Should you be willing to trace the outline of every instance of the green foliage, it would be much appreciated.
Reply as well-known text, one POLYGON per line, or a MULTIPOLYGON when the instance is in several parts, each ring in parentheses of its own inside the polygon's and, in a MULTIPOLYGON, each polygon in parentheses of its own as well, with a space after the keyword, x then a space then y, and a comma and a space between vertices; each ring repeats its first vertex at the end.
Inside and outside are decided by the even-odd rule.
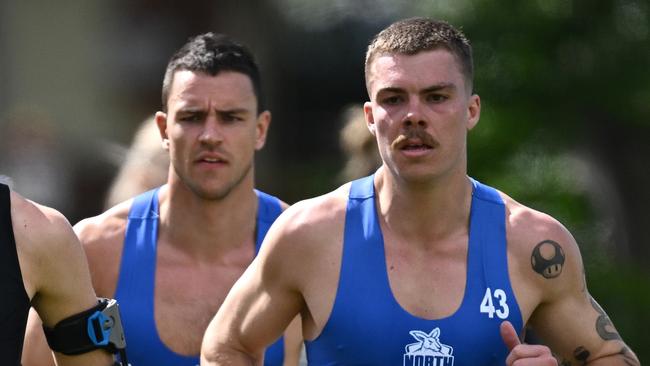
POLYGON ((643 269, 625 262, 618 262, 609 257, 594 258, 588 255, 589 260, 586 264, 586 270, 588 287, 591 294, 607 312, 610 318, 625 341, 637 354, 640 360, 650 360, 650 350, 647 345, 647 333, 650 322, 650 274, 647 269, 643 269))

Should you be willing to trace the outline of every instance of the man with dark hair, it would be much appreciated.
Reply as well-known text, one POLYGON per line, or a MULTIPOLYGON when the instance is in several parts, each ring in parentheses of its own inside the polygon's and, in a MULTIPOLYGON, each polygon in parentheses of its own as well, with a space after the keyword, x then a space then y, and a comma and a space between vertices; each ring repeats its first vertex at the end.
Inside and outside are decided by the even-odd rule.
MULTIPOLYGON (((243 46, 222 35, 207 33, 192 38, 169 61, 163 84, 162 110, 154 116, 164 147, 169 152, 170 162, 167 184, 119 204, 98 216, 81 221, 74 227, 88 255, 95 290, 102 296, 114 296, 120 301, 126 337, 129 341, 129 359, 133 366, 157 365, 198 366, 201 340, 206 327, 233 284, 254 258, 269 226, 287 205, 274 197, 254 189, 254 154, 264 146, 272 114, 262 105, 259 71, 251 53, 243 46)), ((284 343, 279 334, 266 352, 266 365, 296 364, 300 348, 298 335, 284 343), (284 354, 284 345, 294 347, 284 354)))
POLYGON ((309 365, 558 365, 547 346, 519 344, 519 336, 528 323, 567 364, 638 365, 638 359, 623 341, 604 312, 587 292, 579 248, 570 233, 556 219, 515 202, 512 198, 467 176, 467 133, 479 122, 481 98, 472 92, 472 51, 465 36, 447 23, 423 18, 398 21, 379 33, 369 46, 366 64, 366 82, 370 99, 364 106, 366 124, 375 137, 383 164, 373 175, 351 182, 328 194, 295 204, 279 217, 266 238, 262 251, 231 291, 208 328, 202 346, 202 365, 234 365, 259 364, 263 350, 296 314, 301 315, 309 365))
MULTIPOLYGON (((64 319, 83 312, 96 306, 98 302, 92 287, 86 260, 82 249, 67 220, 57 211, 26 199, 0 182, 0 285, 3 295, 0 305, 0 359, 3 365, 20 365, 26 324, 30 306, 34 306, 47 328, 52 328, 64 319)), ((70 366, 81 365, 111 365, 112 357, 102 349, 74 356, 69 356, 59 352, 55 353, 58 365, 70 366)))
POLYGON ((214 76, 221 71, 229 71, 238 72, 247 76, 252 84, 252 88, 257 102, 256 106, 259 113, 265 111, 263 94, 261 88, 261 78, 259 70, 253 56, 249 50, 241 45, 230 40, 228 36, 209 32, 198 36, 181 47, 172 57, 169 62, 164 76, 162 90, 162 108, 163 112, 167 111, 170 90, 176 71, 185 70, 205 73, 214 76))

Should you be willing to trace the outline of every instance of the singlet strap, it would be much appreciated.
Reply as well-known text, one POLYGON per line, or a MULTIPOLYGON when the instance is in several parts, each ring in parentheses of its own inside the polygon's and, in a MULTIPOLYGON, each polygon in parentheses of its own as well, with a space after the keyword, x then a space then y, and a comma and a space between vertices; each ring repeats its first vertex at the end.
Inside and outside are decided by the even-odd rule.
POLYGON ((256 254, 260 250, 263 240, 271 225, 282 212, 282 207, 278 198, 263 192, 256 189, 254 190, 258 198, 258 207, 256 227, 256 254))
POLYGON ((385 269, 385 255, 381 230, 375 209, 374 174, 354 181, 351 183, 345 221, 343 250, 338 293, 342 294, 341 299, 352 298, 351 294, 368 293, 368 294, 379 293, 386 297, 390 303, 391 294, 385 269))
POLYGON ((473 188, 473 196, 484 201, 492 202, 492 203, 503 206, 504 202, 497 190, 491 187, 481 183, 473 178, 469 178, 472 184, 473 188))
MULTIPOLYGON (((497 190, 470 178, 473 186, 473 200, 471 217, 470 240, 475 241, 473 254, 478 254, 474 259, 480 259, 480 264, 471 267, 468 275, 475 279, 481 279, 481 283, 472 282, 476 285, 482 285, 492 290, 499 289, 503 290, 509 300, 509 319, 515 328, 520 331, 523 329, 523 320, 511 286, 508 267, 507 248, 505 203, 497 190)), ((475 295, 482 295, 476 291, 475 295)))
POLYGON ((158 220, 158 194, 160 187, 135 197, 129 213, 122 256, 122 260, 118 290, 126 288, 131 295, 139 294, 143 300, 150 301, 153 309, 153 298, 155 275, 158 220))
POLYGON ((149 191, 135 197, 132 204, 129 214, 129 219, 158 219, 159 214, 158 207, 158 194, 160 187, 149 191))
POLYGON ((374 174, 369 176, 358 179, 350 183, 349 199, 365 199, 369 198, 374 197, 374 174))

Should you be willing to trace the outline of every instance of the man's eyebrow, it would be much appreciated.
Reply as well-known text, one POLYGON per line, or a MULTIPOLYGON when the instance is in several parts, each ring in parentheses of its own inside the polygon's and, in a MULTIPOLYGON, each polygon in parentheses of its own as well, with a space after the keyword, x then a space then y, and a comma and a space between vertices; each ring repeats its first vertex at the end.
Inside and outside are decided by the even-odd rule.
POLYGON ((178 109, 177 114, 180 113, 203 113, 205 112, 203 108, 202 107, 190 106, 183 106, 178 109))
MULTIPOLYGON (((443 83, 434 84, 421 90, 420 93, 425 93, 434 92, 446 89, 456 90, 456 85, 452 83, 443 82, 443 83)), ((406 91, 402 88, 396 87, 387 87, 378 89, 377 94, 384 92, 387 93, 402 93, 406 91)))
POLYGON ((245 108, 234 108, 230 109, 215 109, 216 113, 223 114, 244 114, 249 113, 249 110, 245 108))
POLYGON ((385 93, 403 93, 404 91, 404 89, 403 88, 395 87, 386 87, 378 90, 376 94, 385 93))
POLYGON ((421 90, 421 93, 425 93, 434 92, 446 89, 454 90, 457 88, 455 84, 451 83, 438 83, 440 84, 435 84, 421 90))

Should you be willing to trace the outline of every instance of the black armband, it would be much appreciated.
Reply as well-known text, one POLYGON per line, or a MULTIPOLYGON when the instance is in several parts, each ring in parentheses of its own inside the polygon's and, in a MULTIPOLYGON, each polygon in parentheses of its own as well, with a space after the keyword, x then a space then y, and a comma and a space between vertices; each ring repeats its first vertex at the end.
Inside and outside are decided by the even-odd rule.
POLYGON ((100 298, 97 306, 62 320, 52 328, 43 326, 48 345, 54 351, 68 355, 76 355, 86 353, 98 349, 104 349, 112 353, 124 351, 126 344, 117 302, 113 299, 100 298))

